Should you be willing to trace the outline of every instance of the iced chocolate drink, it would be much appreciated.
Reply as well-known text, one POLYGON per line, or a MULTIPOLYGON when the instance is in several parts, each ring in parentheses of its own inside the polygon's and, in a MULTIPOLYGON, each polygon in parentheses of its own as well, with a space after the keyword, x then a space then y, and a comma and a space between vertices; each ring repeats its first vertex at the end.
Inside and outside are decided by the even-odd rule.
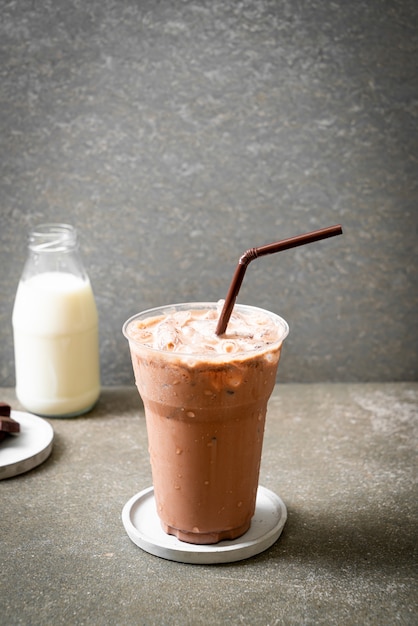
POLYGON ((208 544, 238 537, 248 531, 255 508, 267 403, 274 386, 282 343, 288 333, 287 323, 275 314, 253 307, 236 305, 224 335, 217 337, 215 330, 220 311, 219 304, 195 303, 162 307, 143 312, 129 319, 124 326, 124 333, 129 342, 137 387, 144 403, 156 506, 164 530, 189 543, 208 544))

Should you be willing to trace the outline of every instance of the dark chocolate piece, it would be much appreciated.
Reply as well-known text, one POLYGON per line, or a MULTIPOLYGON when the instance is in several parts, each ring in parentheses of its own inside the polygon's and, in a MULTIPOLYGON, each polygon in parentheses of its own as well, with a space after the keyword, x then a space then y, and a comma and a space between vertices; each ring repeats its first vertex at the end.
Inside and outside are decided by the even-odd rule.
POLYGON ((11 413, 11 406, 3 402, 0 402, 0 416, 4 416, 9 417, 11 413))
POLYGON ((20 431, 20 424, 12 418, 7 416, 1 416, 0 419, 0 432, 15 433, 21 432, 20 431))
POLYGON ((11 412, 11 406, 4 402, 0 402, 0 442, 4 440, 8 435, 17 435, 20 431, 20 424, 10 416, 11 412))

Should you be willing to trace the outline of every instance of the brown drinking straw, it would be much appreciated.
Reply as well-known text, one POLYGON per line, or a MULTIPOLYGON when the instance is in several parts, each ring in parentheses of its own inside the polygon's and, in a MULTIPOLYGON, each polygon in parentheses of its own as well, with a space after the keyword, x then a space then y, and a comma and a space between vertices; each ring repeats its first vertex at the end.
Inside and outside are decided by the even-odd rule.
POLYGON ((342 234, 342 225, 336 225, 325 228, 255 248, 248 249, 240 258, 238 263, 226 297, 222 311, 215 331, 217 335, 221 335, 225 332, 247 267, 252 260, 259 257, 296 247, 338 235, 342 234))

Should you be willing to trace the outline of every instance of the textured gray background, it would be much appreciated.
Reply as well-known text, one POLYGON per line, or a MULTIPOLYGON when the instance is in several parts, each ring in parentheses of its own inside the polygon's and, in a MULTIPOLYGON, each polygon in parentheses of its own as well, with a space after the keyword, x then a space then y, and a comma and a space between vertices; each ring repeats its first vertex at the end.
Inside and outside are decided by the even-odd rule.
POLYGON ((255 261, 248 269, 239 301, 270 308, 285 317, 291 326, 278 374, 282 381, 376 381, 417 380, 418 309, 417 236, 418 172, 418 5, 416 1, 338 0, 167 1, 141 0, 43 0, 1 1, 0 40, 0 386, 15 384, 11 324, 12 303, 25 257, 26 234, 31 227, 42 221, 67 221, 79 228, 83 257, 96 294, 100 317, 102 376, 103 384, 130 384, 133 380, 127 345, 120 331, 124 319, 141 309, 164 303, 193 300, 217 300, 225 295, 238 258, 247 248, 341 222, 346 233, 341 237, 255 261))

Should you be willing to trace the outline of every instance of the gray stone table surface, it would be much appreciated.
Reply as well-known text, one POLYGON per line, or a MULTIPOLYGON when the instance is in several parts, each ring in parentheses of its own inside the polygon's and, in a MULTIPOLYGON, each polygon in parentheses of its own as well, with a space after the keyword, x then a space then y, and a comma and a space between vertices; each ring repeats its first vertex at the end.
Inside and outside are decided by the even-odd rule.
MULTIPOLYGON (((121 509, 131 496, 151 484, 143 408, 134 387, 105 388, 96 407, 88 416, 69 420, 50 420, 56 434, 50 459, 28 473, 0 481, 1 507, 0 563, 1 577, 0 624, 44 625, 217 624, 416 624, 418 620, 416 552, 417 540, 417 415, 418 383, 366 384, 278 384, 271 399, 266 428, 260 483, 280 495, 288 507, 288 518, 282 536, 268 551, 247 560, 225 565, 187 565, 148 555, 129 540, 121 521, 121 509)), ((1 389, 1 399, 19 408, 12 388, 1 389)))

